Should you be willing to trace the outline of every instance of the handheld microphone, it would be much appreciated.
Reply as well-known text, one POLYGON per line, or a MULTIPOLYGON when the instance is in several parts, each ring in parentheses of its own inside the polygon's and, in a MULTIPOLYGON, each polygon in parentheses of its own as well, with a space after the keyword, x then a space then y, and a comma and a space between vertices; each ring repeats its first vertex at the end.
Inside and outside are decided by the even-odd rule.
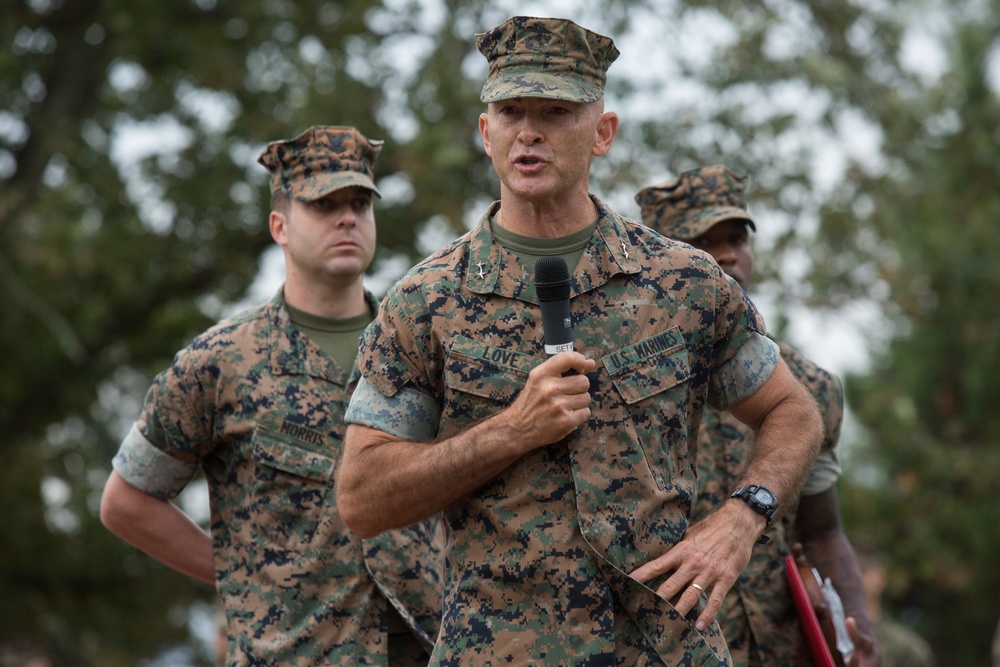
POLYGON ((541 311, 545 353, 553 356, 561 351, 574 349, 573 341, 572 322, 570 314, 570 277, 566 262, 561 256, 545 256, 536 260, 534 282, 541 311))

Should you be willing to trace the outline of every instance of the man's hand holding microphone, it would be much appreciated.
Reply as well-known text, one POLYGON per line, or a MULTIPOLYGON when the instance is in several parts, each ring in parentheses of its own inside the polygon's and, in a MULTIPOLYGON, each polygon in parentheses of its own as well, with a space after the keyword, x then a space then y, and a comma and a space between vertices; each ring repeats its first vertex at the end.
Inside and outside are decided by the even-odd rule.
POLYGON ((508 424, 522 433, 527 451, 562 440, 590 417, 591 382, 587 375, 596 369, 596 362, 574 350, 570 302, 570 279, 566 262, 560 257, 541 257, 535 265, 535 286, 541 311, 545 350, 550 358, 532 370, 524 387, 507 412, 508 424))

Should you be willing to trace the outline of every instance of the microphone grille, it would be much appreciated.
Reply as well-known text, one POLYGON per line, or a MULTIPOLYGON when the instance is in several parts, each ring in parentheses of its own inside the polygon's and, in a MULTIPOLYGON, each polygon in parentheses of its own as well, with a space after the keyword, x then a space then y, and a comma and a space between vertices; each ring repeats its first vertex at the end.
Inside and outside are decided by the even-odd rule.
POLYGON ((558 256, 545 256, 538 259, 534 268, 536 293, 539 301, 547 302, 565 300, 569 298, 570 290, 570 278, 567 264, 563 258, 558 256))

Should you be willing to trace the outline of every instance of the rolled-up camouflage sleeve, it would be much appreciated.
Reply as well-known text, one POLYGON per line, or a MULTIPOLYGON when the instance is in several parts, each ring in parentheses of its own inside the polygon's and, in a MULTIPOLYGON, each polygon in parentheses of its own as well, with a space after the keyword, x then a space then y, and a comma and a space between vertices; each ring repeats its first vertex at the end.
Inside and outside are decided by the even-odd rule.
POLYGON ((433 396, 435 384, 431 379, 438 367, 433 360, 440 358, 440 350, 434 348, 427 330, 427 282, 414 275, 412 270, 391 289, 383 301, 375 319, 361 336, 359 345, 358 366, 362 374, 345 416, 346 423, 365 425, 405 440, 430 441, 437 436, 441 413, 440 399, 433 396))
POLYGON ((842 383, 836 375, 822 368, 786 343, 778 341, 781 355, 792 373, 807 389, 816 400, 824 423, 824 436, 823 445, 808 478, 801 490, 803 496, 815 495, 826 491, 834 486, 842 473, 838 450, 839 440, 844 410, 844 400, 842 383))
POLYGON ((807 480, 799 493, 804 496, 815 495, 826 491, 834 486, 842 473, 842 469, 836 449, 824 449, 818 454, 807 480))
POLYGON ((391 396, 386 396, 373 385, 361 378, 354 392, 345 417, 347 423, 364 425, 387 433, 401 439, 413 441, 426 441, 433 440, 437 433, 441 412, 440 407, 434 399, 412 388, 405 388, 391 396))
POLYGON ((160 499, 172 499, 192 480, 204 456, 215 446, 210 433, 212 422, 207 407, 212 404, 198 374, 203 369, 209 377, 218 377, 218 367, 207 346, 199 344, 197 338, 195 343, 176 354, 173 365, 155 377, 146 395, 142 412, 122 442, 112 464, 115 471, 134 487, 160 499))
POLYGON ((748 340, 731 359, 718 368, 712 376, 710 382, 708 401, 712 407, 722 410, 752 395, 758 388, 764 384, 776 367, 780 356, 778 345, 765 336, 753 331, 748 340))
POLYGON ((169 500, 175 497, 184 489, 194 476, 199 464, 182 461, 172 457, 154 445, 142 434, 137 425, 133 425, 121 444, 119 449, 112 462, 113 469, 129 484, 155 497, 165 500, 169 500))

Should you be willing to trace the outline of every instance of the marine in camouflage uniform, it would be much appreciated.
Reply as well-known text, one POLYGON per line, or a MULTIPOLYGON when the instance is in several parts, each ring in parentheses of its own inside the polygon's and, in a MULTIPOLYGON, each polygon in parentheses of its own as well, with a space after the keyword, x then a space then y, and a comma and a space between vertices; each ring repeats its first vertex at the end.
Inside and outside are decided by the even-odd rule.
MULTIPOLYGON (((488 209, 476 228, 410 270, 389 292, 376 319, 363 336, 358 363, 364 374, 346 415, 349 427, 337 496, 350 525, 363 533, 377 531, 431 496, 441 499, 448 536, 447 580, 441 631, 431 665, 728 665, 728 653, 715 623, 696 630, 697 608, 687 617, 657 592, 661 577, 642 583, 629 574, 673 548, 684 536, 696 490, 693 453, 702 408, 709 401, 721 408, 741 400, 780 373, 777 349, 762 335, 763 323, 740 289, 707 257, 619 216, 584 190, 582 208, 591 217, 568 239, 518 238, 519 232, 502 224, 517 206, 509 179, 501 174, 502 198, 488 209), (545 357, 541 319, 529 257, 540 254, 572 255, 570 297, 575 351, 545 357), (562 369, 590 370, 589 416, 566 435, 509 460, 496 452, 513 438, 534 441, 533 429, 546 428, 547 405, 528 410, 520 432, 516 419, 546 380, 566 388, 568 402, 587 395, 588 378, 562 376, 562 369), (562 244, 579 252, 538 252, 562 244), (430 469, 452 455, 458 463, 430 469), (386 522, 368 517, 382 511, 386 522)), ((537 153, 545 163, 557 162, 566 137, 548 125, 573 124, 582 106, 603 96, 605 70, 618 54, 611 40, 565 20, 516 17, 477 38, 491 69, 481 98, 491 103, 488 123, 504 124, 495 115, 531 119, 537 153)), ((498 173, 507 168, 497 131, 488 138, 482 117, 479 126, 498 173)), ((522 167, 531 174, 551 171, 531 158, 522 167)), ((595 156, 611 144, 600 139, 595 156)))
POLYGON ((286 252, 286 283, 272 301, 214 325, 176 355, 173 365, 154 379, 141 415, 116 454, 103 509, 114 531, 114 494, 132 489, 162 503, 176 497, 201 467, 207 480, 211 505, 211 538, 215 581, 228 619, 228 666, 425 665, 440 617, 442 564, 437 522, 430 520, 363 541, 345 526, 335 504, 334 475, 346 427, 342 419, 360 374, 354 362, 358 333, 377 311, 377 303, 361 285, 361 275, 374 253, 373 164, 382 142, 369 141, 352 127, 315 126, 292 140, 271 143, 259 159, 272 172, 273 208, 270 229, 286 252), (329 285, 343 285, 345 318, 316 317, 305 305, 291 306, 285 299, 311 288, 327 297, 335 294, 300 277, 307 265, 291 246, 313 223, 324 241, 336 233, 337 248, 333 252, 316 242, 330 268, 329 285), (330 337, 303 333, 316 327, 330 331, 330 337))
MULTIPOLYGON (((797 502, 765 532, 770 541, 755 548, 749 564, 727 596, 718 618, 735 666, 758 665, 802 665, 813 664, 785 576, 784 557, 789 553, 787 536, 794 534, 799 507, 797 502)), ((691 243, 715 255, 723 269, 748 289, 753 258, 746 237, 747 228, 756 231, 756 224, 747 211, 744 194, 747 179, 720 165, 684 171, 677 179, 641 190, 635 198, 642 210, 643 223, 670 238, 691 243), (716 245, 704 241, 705 235, 714 229, 720 240, 716 245), (745 244, 744 249, 732 250, 730 244, 745 244)), ((697 458, 698 496, 692 519, 701 519, 722 504, 736 488, 748 453, 755 443, 753 431, 727 413, 707 407, 699 434, 697 458)), ((843 391, 839 379, 782 342, 776 340, 783 358, 795 376, 817 400, 825 427, 822 449, 800 495, 808 497, 831 491, 841 472, 837 450, 843 414, 843 391)), ((858 596, 857 580, 840 582, 841 588, 858 596)), ((864 610, 862 597, 854 602, 864 610)), ((809 538, 808 528, 798 539, 809 538)), ((807 504, 807 512, 815 511, 807 504)))

